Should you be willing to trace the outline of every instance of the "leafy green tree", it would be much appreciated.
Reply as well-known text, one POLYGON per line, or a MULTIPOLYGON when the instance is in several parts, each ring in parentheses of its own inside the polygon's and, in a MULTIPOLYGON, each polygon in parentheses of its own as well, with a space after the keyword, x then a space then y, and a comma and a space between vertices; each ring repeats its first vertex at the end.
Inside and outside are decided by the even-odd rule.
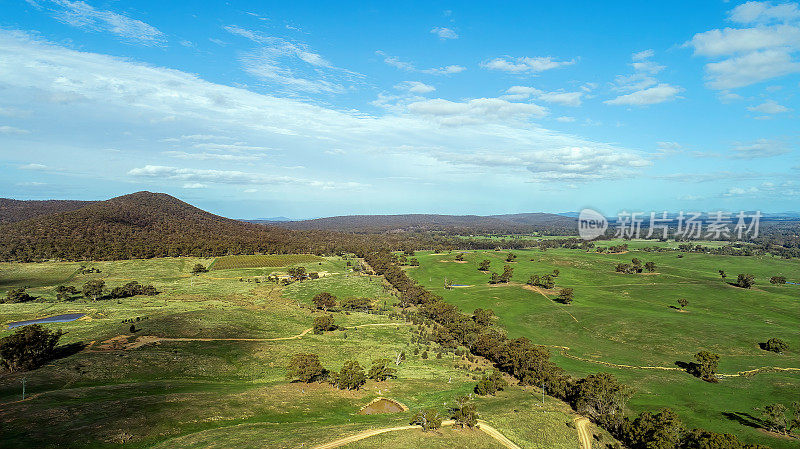
POLYGON ((326 311, 330 308, 336 306, 337 300, 335 296, 328 292, 321 292, 313 297, 312 301, 317 309, 322 309, 326 311))
POLYGON ((643 269, 642 268, 642 264, 641 260, 637 258, 633 258, 631 262, 632 262, 632 267, 634 272, 641 273, 643 269))
POLYGON ((633 392, 630 388, 618 382, 613 375, 606 373, 596 373, 588 376, 576 382, 574 394, 574 403, 577 411, 604 426, 614 427, 622 418, 624 408, 628 399, 632 396, 633 392))
POLYGON ((488 271, 490 267, 490 261, 485 259, 479 263, 478 271, 488 271))
POLYGON ((739 274, 736 283, 736 285, 742 288, 746 288, 748 289, 752 287, 755 283, 755 279, 754 275, 750 274, 739 274))
POLYGON ((384 381, 390 378, 396 378, 396 369, 392 365, 392 361, 387 358, 375 359, 367 375, 368 378, 378 381, 384 381))
POLYGON ((498 282, 503 283, 508 283, 512 277, 514 269, 509 265, 505 265, 504 268, 503 274, 499 276, 498 282))
POLYGON ((786 284, 786 277, 782 276, 772 276, 770 279, 770 283, 773 284, 786 284))
POLYGON ((502 376, 500 373, 496 371, 489 375, 484 375, 479 381, 474 388, 475 393, 482 396, 489 395, 494 395, 499 391, 504 390, 508 385, 507 381, 502 376))
POLYGON ((514 262, 517 257, 514 253, 508 253, 506 258, 506 262, 514 262))
POLYGON ((352 298, 347 298, 341 301, 341 308, 349 310, 366 310, 371 309, 372 305, 372 301, 370 298, 362 297, 350 297, 352 298))
POLYGON ((40 367, 53 357, 55 348, 62 334, 61 330, 53 332, 37 324, 33 324, 21 328, 10 335, 0 339, 0 366, 11 371, 30 370, 40 367))
POLYGON ((90 298, 93 300, 96 300, 103 295, 103 292, 105 288, 105 281, 100 279, 96 279, 94 280, 90 280, 85 283, 82 290, 85 297, 90 298))
POLYGON ((694 374, 698 377, 709 382, 717 382, 715 375, 718 367, 719 355, 705 351, 699 351, 694 357, 696 361, 693 365, 694 374))
POLYGON ((408 265, 411 266, 419 266, 420 264, 417 258, 412 258, 408 261, 408 265))
POLYGON ((554 278, 558 277, 560 274, 560 270, 558 269, 554 269, 551 275, 554 278))
POLYGON ((679 298, 677 301, 681 310, 685 310, 684 309, 688 304, 689 303, 687 299, 683 298, 679 298))
POLYGON ((329 315, 323 315, 315 318, 313 322, 313 332, 316 334, 322 334, 323 332, 335 330, 338 328, 335 324, 333 316, 329 315))
POLYGON ((788 433, 790 420, 787 416, 788 407, 780 403, 775 403, 765 406, 762 412, 762 420, 766 425, 768 430, 784 434, 788 433))
POLYGON ((76 295, 80 292, 73 286, 69 286, 59 285, 56 289, 56 293, 57 293, 56 297, 58 301, 63 301, 72 299, 72 296, 76 295))
POLYGON ((463 253, 459 253, 455 256, 455 260, 458 261, 463 261, 464 259, 464 255, 463 253))
POLYGON ((490 276, 489 284, 496 284, 500 282, 500 276, 498 273, 492 272, 490 276))
POLYGON ((309 383, 320 380, 326 376, 327 370, 321 365, 318 354, 308 353, 296 353, 291 358, 288 364, 287 371, 287 379, 296 379, 302 382, 309 383))
POLYGON ((338 373, 334 373, 332 379, 332 383, 337 386, 340 390, 359 390, 366 382, 367 377, 363 369, 357 361, 350 360, 346 362, 338 373))
POLYGON ((727 276, 724 270, 718 270, 719 274, 723 280, 727 277, 727 276))
POLYGON ((436 430, 441 427, 442 421, 443 419, 441 413, 435 409, 430 408, 423 411, 416 412, 412 417, 410 424, 415 425, 420 425, 424 431, 436 430))
POLYGON ((779 353, 783 353, 789 349, 787 344, 782 340, 778 338, 771 338, 762 346, 765 350, 774 352, 779 353))
POLYGON ((682 437, 683 431, 682 423, 675 412, 669 409, 665 409, 655 414, 648 412, 643 412, 634 420, 630 424, 625 434, 625 439, 628 446, 633 449, 674 449, 678 447, 682 437))
POLYGON ((569 304, 573 301, 574 297, 574 293, 573 288, 562 288, 559 293, 557 300, 558 301, 564 304, 569 304))
POLYGON ((491 324, 494 313, 491 309, 485 309, 479 308, 474 310, 473 314, 472 319, 475 323, 481 326, 488 326, 491 324))
POLYGON ((36 298, 27 293, 25 288, 20 288, 12 289, 7 292, 6 297, 4 303, 20 303, 25 302, 32 301, 36 298))
POLYGON ((193 267, 191 271, 192 274, 198 274, 207 272, 208 270, 204 265, 200 263, 196 263, 193 267))
POLYGON ((649 261, 645 263, 644 267, 646 271, 651 272, 649 273, 655 272, 656 266, 655 262, 649 261))
POLYGON ((470 400, 469 396, 460 396, 455 399, 455 405, 450 409, 451 415, 450 417, 455 421, 455 425, 464 428, 474 428, 477 424, 479 416, 477 412, 475 404, 470 400))

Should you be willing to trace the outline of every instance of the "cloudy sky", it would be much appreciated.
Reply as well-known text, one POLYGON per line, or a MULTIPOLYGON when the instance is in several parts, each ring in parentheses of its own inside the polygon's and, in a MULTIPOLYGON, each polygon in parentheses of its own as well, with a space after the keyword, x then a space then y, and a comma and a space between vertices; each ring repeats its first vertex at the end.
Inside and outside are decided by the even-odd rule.
POLYGON ((715 1, 647 2, 524 2, 482 6, 474 2, 390 2, 382 3, 233 1, 219 3, 134 1, 2 0, 0 32, 0 196, 27 199, 103 199, 140 190, 166 192, 211 211, 238 218, 285 216, 298 218, 359 213, 455 213, 564 212, 591 206, 611 216, 622 210, 760 210, 768 212, 800 210, 800 6, 796 3, 715 1))

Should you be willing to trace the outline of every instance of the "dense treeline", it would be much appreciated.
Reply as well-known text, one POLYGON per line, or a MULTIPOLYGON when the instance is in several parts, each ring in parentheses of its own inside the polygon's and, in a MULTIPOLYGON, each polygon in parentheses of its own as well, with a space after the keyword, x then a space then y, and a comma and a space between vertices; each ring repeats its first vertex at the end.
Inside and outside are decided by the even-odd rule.
MULTIPOLYGON (((427 321, 434 327, 433 339, 444 347, 464 346, 474 354, 485 357, 499 369, 514 377, 523 385, 541 386, 551 395, 567 402, 576 410, 607 430, 630 448, 690 449, 701 448, 734 449, 755 449, 763 446, 744 445, 733 435, 719 434, 701 429, 685 430, 675 413, 667 409, 654 413, 645 412, 633 419, 623 416, 625 404, 633 393, 631 389, 620 383, 610 374, 600 373, 576 379, 552 362, 547 348, 534 344, 526 338, 511 339, 491 327, 491 320, 480 319, 478 310, 473 317, 462 313, 457 308, 418 284, 393 262, 393 255, 385 251, 363 254, 364 260, 376 273, 384 276, 400 293, 400 304, 403 308, 414 306, 420 319, 427 321)), ((487 381, 475 387, 485 391, 487 381)))
POLYGON ((0 198, 0 223, 11 223, 30 219, 41 216, 76 210, 94 203, 94 201, 56 200, 19 200, 4 198, 0 198))

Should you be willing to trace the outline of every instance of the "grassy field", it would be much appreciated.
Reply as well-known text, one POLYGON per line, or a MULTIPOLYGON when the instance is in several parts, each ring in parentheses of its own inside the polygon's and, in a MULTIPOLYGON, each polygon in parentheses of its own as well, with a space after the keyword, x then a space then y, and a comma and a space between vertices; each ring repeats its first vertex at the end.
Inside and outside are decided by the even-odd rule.
POLYGON ((629 253, 609 255, 567 249, 515 251, 514 275, 509 285, 488 285, 488 274, 477 271, 478 261, 490 259, 492 271, 502 272, 507 252, 465 252, 466 263, 455 263, 455 253, 445 255, 419 252, 415 255, 422 266, 407 269, 410 276, 468 313, 479 307, 493 309, 499 317, 499 324, 512 337, 524 336, 541 345, 568 346, 569 350, 551 349, 555 362, 576 376, 606 370, 637 390, 629 405, 632 412, 670 407, 677 411, 688 426, 733 433, 750 442, 759 442, 777 447, 800 448, 800 440, 774 439, 753 427, 753 420, 760 415, 758 408, 773 402, 788 404, 800 396, 800 372, 770 372, 722 379, 718 384, 705 383, 676 368, 676 361, 689 362, 698 350, 708 350, 721 356, 719 372, 729 374, 769 366, 800 369, 800 285, 770 285, 769 277, 782 274, 791 282, 800 282, 800 261, 768 257, 740 257, 670 252, 653 253, 636 250, 654 243, 633 241, 629 253), (552 301, 556 294, 544 294, 524 288, 531 274, 549 274, 555 269, 561 270, 555 287, 574 287, 575 301, 568 306, 552 301), (633 257, 657 263, 656 274, 618 274, 614 269, 617 263, 630 261, 633 257), (720 269, 728 274, 727 281, 734 281, 738 273, 753 273, 758 284, 749 291, 730 285, 717 274, 720 269), (790 351, 782 355, 761 350, 758 345, 775 336, 789 343, 790 351), (470 286, 445 290, 444 279, 470 286), (684 313, 675 308, 680 297, 690 301, 684 313), (645 366, 669 368, 665 370, 636 368, 645 366), (631 366, 608 366, 597 362, 631 366))
MULTIPOLYGON (((308 329, 317 313, 307 307, 312 296, 326 290, 341 298, 354 296, 374 298, 376 304, 391 306, 392 298, 381 278, 352 274, 342 258, 328 258, 300 263, 310 271, 327 272, 326 277, 282 287, 263 281, 267 275, 282 272, 280 267, 227 269, 194 276, 189 273, 194 263, 210 264, 208 259, 178 258, 88 263, 101 273, 78 274, 79 263, 0 264, 0 295, 20 285, 42 300, 23 304, 0 304, 0 338, 10 334, 4 323, 71 312, 87 313, 86 317, 74 322, 44 325, 65 332, 61 343, 84 342, 88 348, 28 373, 0 374, 0 448, 65 446, 95 448, 126 447, 191 448, 200 447, 283 448, 308 447, 371 428, 405 425, 415 411, 428 407, 444 408, 456 396, 470 392, 479 374, 463 368, 467 363, 451 356, 425 359, 414 353, 412 326, 381 315, 361 313, 333 313, 343 330, 279 341, 229 341, 213 339, 236 338, 265 339, 295 336, 308 329), (406 352, 407 360, 398 367, 398 379, 380 383, 371 381, 360 391, 342 392, 327 384, 290 384, 285 378, 285 362, 295 352, 316 352, 326 367, 337 371, 348 358, 368 367, 374 359, 406 352), (132 280, 154 285, 162 292, 154 297, 137 297, 115 300, 55 302, 56 285, 81 285, 94 277, 105 279, 108 289, 132 280), (129 333, 129 321, 139 319, 133 339, 161 337, 195 339, 188 341, 162 341, 128 350, 102 350, 101 342, 129 333), (382 415, 359 415, 357 410, 379 396, 397 399, 409 407, 407 412, 382 415), (21 400, 22 378, 26 379, 26 400, 21 400)), ((568 449, 579 448, 577 432, 567 424, 575 418, 565 404, 548 398, 543 405, 537 391, 513 386, 497 396, 477 399, 480 416, 522 447, 568 449)), ((482 433, 443 431, 438 434, 401 433, 385 437, 395 447, 491 447, 482 433)))
POLYGON ((219 257, 215 259, 210 268, 214 270, 271 267, 281 267, 310 262, 316 262, 323 259, 317 256, 306 254, 269 254, 267 255, 236 255, 219 257))

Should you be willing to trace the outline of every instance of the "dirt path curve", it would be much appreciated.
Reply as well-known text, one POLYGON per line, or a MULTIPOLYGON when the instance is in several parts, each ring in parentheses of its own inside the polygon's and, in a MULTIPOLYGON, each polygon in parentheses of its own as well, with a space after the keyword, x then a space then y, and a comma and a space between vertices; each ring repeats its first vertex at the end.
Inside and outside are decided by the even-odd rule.
MULTIPOLYGON (((416 429, 421 429, 420 425, 408 425, 402 426, 373 429, 365 431, 313 447, 312 449, 332 449, 388 432, 416 429)), ((521 449, 521 448, 483 420, 478 420, 478 429, 482 431, 508 449, 521 449)), ((454 425, 454 420, 447 420, 442 422, 442 426, 450 426, 454 425)))
MULTIPOLYGON (((233 341, 262 342, 281 341, 299 339, 313 331, 313 328, 308 328, 298 334, 285 337, 263 338, 206 338, 172 337, 144 336, 137 337, 134 341, 127 340, 133 336, 122 334, 100 343, 95 347, 89 345, 86 351, 125 350, 132 350, 150 344, 162 342, 181 342, 200 341, 204 342, 219 341, 233 341)), ((353 326, 350 328, 411 325, 411 323, 372 323, 353 326)))
POLYGON ((575 424, 578 431, 580 444, 582 449, 591 449, 592 445, 592 440, 591 433, 588 427, 590 423, 589 419, 584 417, 580 417, 575 420, 575 424))

